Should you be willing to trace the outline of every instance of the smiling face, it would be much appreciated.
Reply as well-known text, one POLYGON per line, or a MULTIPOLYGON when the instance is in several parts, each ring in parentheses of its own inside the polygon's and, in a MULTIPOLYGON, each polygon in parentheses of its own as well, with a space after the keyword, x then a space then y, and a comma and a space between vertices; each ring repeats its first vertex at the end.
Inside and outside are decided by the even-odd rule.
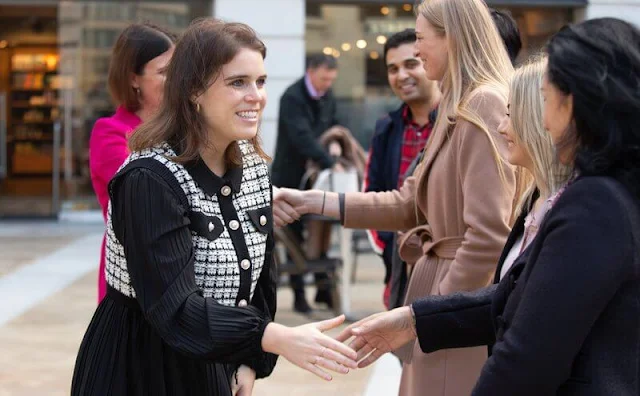
POLYGON ((415 46, 415 55, 421 59, 423 63, 427 78, 434 81, 438 81, 442 80, 446 72, 448 61, 448 46, 446 36, 437 31, 422 15, 418 15, 416 22, 416 32, 417 40, 415 46))
POLYGON ((210 141, 216 148, 225 149, 232 141, 252 139, 256 136, 260 119, 267 100, 265 87, 266 75, 263 57, 259 52, 249 49, 241 49, 231 61, 223 66, 219 75, 206 91, 195 100, 200 106, 200 111, 210 132, 210 141))
POLYGON ((521 141, 515 133, 511 117, 509 113, 509 104, 507 113, 501 122, 498 127, 498 132, 506 139, 508 151, 507 159, 512 165, 525 167, 533 173, 533 164, 530 156, 521 141))
POLYGON ((387 53, 386 58, 388 80, 391 88, 399 99, 408 104, 427 101, 432 82, 428 80, 422 62, 414 53, 414 44, 410 43, 406 43, 394 48, 390 48, 387 53))

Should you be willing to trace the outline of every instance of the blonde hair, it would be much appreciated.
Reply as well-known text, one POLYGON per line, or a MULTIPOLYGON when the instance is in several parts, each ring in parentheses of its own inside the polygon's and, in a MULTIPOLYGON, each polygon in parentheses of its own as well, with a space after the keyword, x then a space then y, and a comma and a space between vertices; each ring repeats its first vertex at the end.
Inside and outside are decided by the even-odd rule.
POLYGON ((538 189, 542 198, 547 198, 565 184, 570 175, 570 169, 557 161, 554 146, 551 138, 543 126, 543 98, 541 92, 543 78, 546 68, 546 56, 537 56, 516 70, 511 80, 509 97, 511 125, 515 136, 515 143, 522 147, 533 163, 533 175, 525 169, 518 169, 522 176, 518 190, 523 192, 518 201, 515 208, 515 213, 519 213, 526 207, 530 205, 534 189, 538 189))
POLYGON ((416 8, 416 13, 426 19, 438 33, 446 37, 448 48, 448 66, 440 86, 443 94, 439 107, 439 115, 434 126, 435 130, 447 129, 459 119, 472 123, 487 135, 493 148, 493 154, 501 180, 506 186, 506 179, 503 165, 504 161, 486 124, 468 105, 471 93, 481 88, 497 92, 506 102, 508 91, 508 82, 514 69, 505 47, 486 4, 481 0, 425 0, 416 8))

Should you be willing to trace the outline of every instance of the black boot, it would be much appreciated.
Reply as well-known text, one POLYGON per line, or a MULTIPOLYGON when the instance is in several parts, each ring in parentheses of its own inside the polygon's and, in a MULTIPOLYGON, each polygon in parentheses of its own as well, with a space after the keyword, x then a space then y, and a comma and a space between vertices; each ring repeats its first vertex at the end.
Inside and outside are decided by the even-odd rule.
POLYGON ((326 304, 329 309, 333 309, 334 305, 333 297, 331 291, 328 289, 321 289, 319 288, 316 294, 315 299, 315 303, 322 303, 326 304))
MULTIPOLYGON (((329 276, 327 273, 315 273, 314 275, 317 287, 317 292, 315 298, 315 303, 322 303, 326 304, 329 309, 333 309, 334 305, 333 296, 331 292, 331 284, 329 276)), ((326 254, 322 256, 326 259, 326 254)))
POLYGON ((304 290, 294 290, 294 302, 293 311, 303 314, 308 314, 312 312, 312 309, 306 300, 304 290))

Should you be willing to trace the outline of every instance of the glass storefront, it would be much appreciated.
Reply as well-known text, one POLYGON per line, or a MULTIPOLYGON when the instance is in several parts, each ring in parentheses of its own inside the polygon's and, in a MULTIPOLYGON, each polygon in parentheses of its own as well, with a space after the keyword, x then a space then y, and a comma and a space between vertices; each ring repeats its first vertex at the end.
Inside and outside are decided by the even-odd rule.
MULTIPOLYGON (((107 89, 107 74, 112 46, 121 30, 132 22, 147 21, 163 26, 180 34, 195 17, 212 15, 213 0, 132 0, 128 1, 16 0, 0 4, 0 217, 19 216, 55 216, 66 210, 99 209, 91 185, 88 164, 88 142, 93 124, 100 117, 112 114, 114 110, 107 89)), ((306 0, 306 49, 308 53, 322 51, 338 56, 340 72, 334 89, 339 101, 339 118, 367 148, 377 118, 399 105, 387 84, 385 64, 381 58, 386 37, 415 23, 411 2, 386 5, 376 1, 332 1, 306 0)), ((526 53, 536 50, 562 25, 573 20, 572 8, 541 8, 520 6, 507 8, 517 20, 522 32, 526 53)))
MULTIPOLYGON (((386 67, 383 58, 383 46, 388 36, 403 29, 415 27, 415 17, 411 1, 404 4, 381 4, 377 2, 364 3, 356 0, 351 5, 347 1, 336 4, 308 0, 306 11, 306 53, 322 52, 338 56, 339 72, 334 88, 339 104, 338 117, 343 124, 348 127, 364 147, 368 148, 376 120, 399 105, 387 83, 386 67)), ((541 48, 548 38, 562 26, 573 21, 573 9, 564 7, 545 8, 535 7, 503 7, 498 8, 509 11, 517 22, 522 35, 523 49, 519 59, 524 59, 541 48)))
POLYGON ((17 216, 55 216, 63 209, 97 209, 98 205, 91 186, 88 164, 88 142, 93 124, 97 118, 111 114, 115 111, 107 90, 107 74, 112 46, 123 28, 132 22, 147 21, 163 26, 179 34, 186 28, 192 19, 211 13, 211 0, 170 1, 67 1, 53 2, 48 6, 40 2, 30 5, 28 0, 17 0, 14 5, 0 5, 0 217, 17 216))

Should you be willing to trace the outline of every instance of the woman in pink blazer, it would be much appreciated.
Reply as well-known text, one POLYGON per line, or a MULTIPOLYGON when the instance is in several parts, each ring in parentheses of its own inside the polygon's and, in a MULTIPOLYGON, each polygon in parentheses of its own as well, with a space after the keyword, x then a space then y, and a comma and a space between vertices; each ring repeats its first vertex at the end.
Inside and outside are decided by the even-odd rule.
MULTIPOLYGON (((156 111, 162 98, 166 67, 172 55, 176 37, 172 34, 156 26, 149 24, 133 24, 126 28, 119 37, 114 47, 108 74, 109 91, 117 107, 116 113, 110 117, 98 119, 94 126, 90 139, 90 155, 89 159, 92 184, 102 209, 105 222, 109 198, 108 183, 129 154, 127 140, 129 134, 156 111)), ((101 249, 98 288, 98 302, 102 300, 106 292, 106 284, 104 270, 104 239, 101 249)))

